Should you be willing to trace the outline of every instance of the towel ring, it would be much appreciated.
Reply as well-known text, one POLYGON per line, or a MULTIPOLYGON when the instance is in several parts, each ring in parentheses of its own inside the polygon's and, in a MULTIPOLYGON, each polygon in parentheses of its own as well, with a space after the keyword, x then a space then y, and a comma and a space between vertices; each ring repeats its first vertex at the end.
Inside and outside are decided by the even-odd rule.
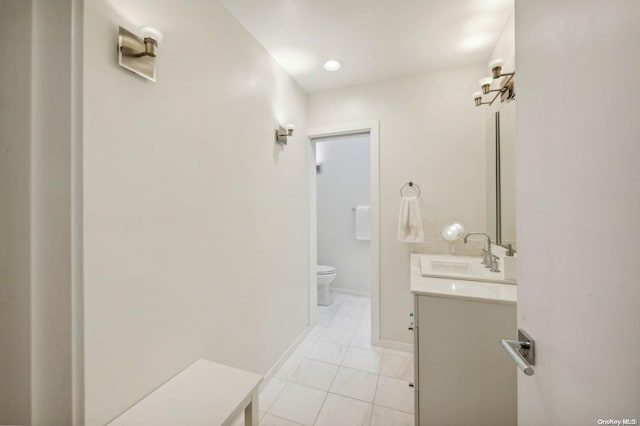
POLYGON ((401 187, 400 192, 401 197, 404 197, 404 193, 403 192, 405 188, 405 187, 409 186, 410 187, 415 187, 417 190, 417 197, 419 197, 421 193, 421 190, 419 186, 411 181, 407 183, 406 183, 401 187))

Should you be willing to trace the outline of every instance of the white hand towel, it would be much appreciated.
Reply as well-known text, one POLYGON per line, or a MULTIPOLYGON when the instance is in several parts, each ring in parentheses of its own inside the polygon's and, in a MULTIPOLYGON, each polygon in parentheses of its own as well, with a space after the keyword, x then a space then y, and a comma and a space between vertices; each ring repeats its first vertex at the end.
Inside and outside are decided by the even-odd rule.
POLYGON ((355 236, 356 240, 362 240, 366 241, 371 240, 371 221, 370 206, 357 206, 355 212, 355 236))
POLYGON ((424 242, 424 235, 423 226, 418 198, 414 196, 412 197, 402 197, 400 207, 398 229, 398 240, 405 242, 424 242))

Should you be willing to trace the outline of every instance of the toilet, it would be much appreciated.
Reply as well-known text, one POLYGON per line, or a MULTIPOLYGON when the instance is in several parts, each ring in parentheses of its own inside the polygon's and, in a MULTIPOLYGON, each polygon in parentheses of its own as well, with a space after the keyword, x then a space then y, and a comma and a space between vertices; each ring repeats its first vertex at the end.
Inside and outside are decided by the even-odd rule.
POLYGON ((332 297, 330 291, 330 283, 333 282, 336 277, 336 272, 335 268, 331 266, 321 265, 317 265, 317 282, 318 286, 317 291, 317 301, 318 305, 326 306, 331 305, 332 301, 332 297))

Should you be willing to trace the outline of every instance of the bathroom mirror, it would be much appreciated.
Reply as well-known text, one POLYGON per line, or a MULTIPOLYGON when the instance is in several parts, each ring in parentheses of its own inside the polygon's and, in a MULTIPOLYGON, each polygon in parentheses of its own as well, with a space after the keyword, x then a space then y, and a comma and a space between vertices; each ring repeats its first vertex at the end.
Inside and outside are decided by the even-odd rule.
POLYGON ((510 244, 515 250, 516 246, 516 217, 515 213, 516 197, 516 141, 515 132, 516 108, 515 101, 504 103, 500 110, 494 113, 487 123, 486 131, 487 151, 487 230, 492 239, 503 246, 510 244))

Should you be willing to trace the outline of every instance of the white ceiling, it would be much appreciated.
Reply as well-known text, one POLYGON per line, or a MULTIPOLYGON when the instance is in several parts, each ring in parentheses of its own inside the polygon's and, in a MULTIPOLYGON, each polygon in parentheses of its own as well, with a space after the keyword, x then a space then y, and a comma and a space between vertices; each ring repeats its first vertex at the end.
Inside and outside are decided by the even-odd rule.
POLYGON ((313 92, 470 64, 477 64, 487 60, 500 31, 513 11, 513 0, 219 0, 254 37, 258 40, 306 92, 313 92), (328 72, 323 69, 324 62, 332 57, 343 63, 342 69, 336 72, 328 72))

